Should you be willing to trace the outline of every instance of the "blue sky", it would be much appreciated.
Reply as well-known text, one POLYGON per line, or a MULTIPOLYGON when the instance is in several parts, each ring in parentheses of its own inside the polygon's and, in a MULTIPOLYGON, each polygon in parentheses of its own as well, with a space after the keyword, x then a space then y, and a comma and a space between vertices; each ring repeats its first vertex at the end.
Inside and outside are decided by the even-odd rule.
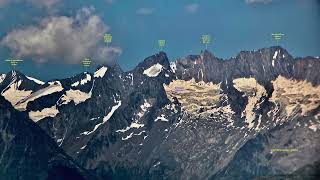
MULTIPOLYGON (((284 47, 294 56, 320 56, 320 0, 314 0, 197 0, 181 0, 177 1, 167 0, 95 0, 87 1, 83 0, 73 1, 51 0, 14 0, 8 3, 1 3, 9 0, 0 0, 0 38, 2 42, 0 46, 0 59, 17 58, 17 57, 25 60, 16 68, 29 75, 44 80, 67 77, 85 70, 80 63, 81 57, 88 54, 96 64, 104 63, 104 59, 115 59, 125 71, 131 69, 145 58, 159 51, 157 39, 166 39, 166 45, 164 49, 170 60, 192 54, 198 54, 205 46, 199 42, 202 34, 211 34, 213 41, 208 48, 215 56, 226 58, 236 56, 239 51, 257 49, 277 44, 271 39, 271 32, 283 32, 285 36, 279 44, 284 47), (36 36, 31 27, 36 28, 44 34, 46 33, 45 26, 48 21, 57 24, 54 33, 54 42, 46 41, 48 47, 43 48, 42 44, 33 38, 25 38, 23 42, 15 42, 21 39, 21 34, 36 36), (71 32, 65 32, 68 36, 61 36, 56 34, 62 31, 59 25, 65 24, 58 22, 64 18, 51 19, 54 17, 67 17, 75 23, 65 28, 71 32), (113 43, 106 49, 99 38, 105 32, 113 34, 113 43), (82 40, 69 42, 69 36, 81 37, 80 31, 88 34, 83 36, 82 40), (99 18, 96 26, 87 25, 94 16, 99 18), (79 20, 76 16, 84 15, 86 20, 79 20), (82 45, 86 48, 85 53, 76 54, 83 49, 82 45), (52 2, 52 4, 44 4, 43 1, 52 2), (25 50, 33 43, 33 48, 25 50), (81 28, 75 28, 79 23, 81 28), (98 34, 94 36, 91 32, 98 34)), ((0 64, 0 72, 5 73, 12 68, 1 59, 0 64)), ((95 69, 94 65, 89 71, 95 69)), ((39 38, 47 37, 44 35, 39 38)))

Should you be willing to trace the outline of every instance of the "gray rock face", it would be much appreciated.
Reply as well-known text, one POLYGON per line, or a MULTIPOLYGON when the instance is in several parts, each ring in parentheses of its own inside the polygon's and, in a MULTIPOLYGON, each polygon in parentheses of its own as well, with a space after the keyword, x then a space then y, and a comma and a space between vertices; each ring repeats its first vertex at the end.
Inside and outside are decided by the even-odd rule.
POLYGON ((277 178, 288 179, 319 179, 320 176, 319 171, 319 160, 318 156, 319 152, 319 141, 318 141, 320 133, 313 133, 312 131, 308 131, 302 126, 296 126, 297 122, 303 122, 304 120, 299 118, 283 125, 277 127, 264 134, 260 134, 247 142, 244 146, 240 148, 231 162, 225 168, 214 175, 211 179, 265 179, 277 178), (312 170, 300 170, 304 168, 302 164, 306 166, 313 166, 312 170), (283 148, 281 151, 277 148, 283 148))
POLYGON ((0 84, 0 88, 1 94, 5 92, 9 87, 11 84, 18 84, 19 81, 21 81, 21 84, 20 82, 18 87, 18 85, 15 87, 19 90, 28 90, 35 91, 41 88, 41 85, 27 78, 25 75, 18 71, 10 71, 10 72, 6 74, 0 84))
POLYGON ((199 55, 188 56, 182 59, 178 59, 175 63, 177 66, 176 74, 179 79, 189 79, 194 78, 197 80, 201 80, 218 83, 221 82, 227 82, 230 80, 240 77, 254 77, 259 82, 266 84, 280 75, 289 78, 293 78, 303 80, 307 80, 315 84, 319 84, 320 80, 319 77, 313 76, 318 73, 319 63, 319 59, 313 57, 299 58, 295 59, 284 49, 278 46, 273 47, 260 49, 256 51, 243 51, 238 54, 237 57, 226 60, 220 59, 214 56, 209 51, 205 50, 199 55))
POLYGON ((47 116, 37 122, 57 143, 64 151, 83 167, 93 172, 101 179, 109 178, 114 179, 250 179, 275 176, 279 174, 295 174, 308 170, 309 174, 314 175, 309 169, 316 169, 315 165, 320 159, 317 155, 319 151, 320 114, 319 59, 311 57, 294 59, 286 50, 280 47, 272 47, 253 51, 242 51, 237 57, 227 60, 217 58, 207 51, 170 62, 164 52, 148 57, 134 69, 124 73, 118 66, 100 67, 92 74, 82 74, 59 81, 64 90, 43 96, 28 103, 27 112, 32 112, 55 106, 59 113, 53 116, 47 116), (75 96, 83 93, 90 94, 89 98, 76 103, 80 96, 75 96), (270 153, 275 149, 279 151, 270 153))
POLYGON ((91 175, 79 166, 57 146, 55 142, 37 125, 27 118, 26 114, 17 111, 2 97, 0 97, 0 123, 1 127, 0 150, 1 157, 0 162, 0 175, 2 179, 11 180, 28 180, 63 179, 75 179, 82 180, 95 178, 91 175))

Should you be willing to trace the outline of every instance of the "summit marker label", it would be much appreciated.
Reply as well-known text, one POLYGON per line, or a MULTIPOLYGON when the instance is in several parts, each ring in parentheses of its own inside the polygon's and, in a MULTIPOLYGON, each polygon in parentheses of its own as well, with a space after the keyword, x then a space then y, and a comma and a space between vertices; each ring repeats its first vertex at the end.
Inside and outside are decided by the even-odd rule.
POLYGON ((286 35, 282 33, 274 33, 270 35, 272 36, 272 37, 277 43, 278 46, 279 42, 283 37, 284 36, 286 35))
POLYGON ((90 58, 85 58, 82 62, 83 67, 86 69, 87 72, 87 68, 90 67, 92 62, 90 58))
POLYGON ((8 60, 4 60, 9 63, 10 63, 10 64, 13 68, 14 70, 16 66, 21 62, 23 62, 23 60, 19 59, 6 59, 8 60))
POLYGON ((162 39, 160 39, 159 41, 158 39, 158 44, 160 48, 161 52, 166 44, 166 40, 162 39))
POLYGON ((111 34, 105 34, 104 37, 104 41, 107 45, 111 43, 112 42, 112 38, 113 38, 111 34))
POLYGON ((209 43, 210 45, 211 41, 211 35, 207 34, 203 34, 201 37, 201 40, 202 44, 205 44, 205 49, 207 49, 209 43))

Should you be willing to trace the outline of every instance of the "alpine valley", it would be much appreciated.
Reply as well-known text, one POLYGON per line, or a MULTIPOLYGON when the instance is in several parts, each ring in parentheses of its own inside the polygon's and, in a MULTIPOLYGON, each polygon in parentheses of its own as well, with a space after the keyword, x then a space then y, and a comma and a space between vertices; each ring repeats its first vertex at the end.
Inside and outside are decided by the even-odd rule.
POLYGON ((242 51, 236 57, 225 60, 217 58, 206 49, 198 55, 192 55, 170 62, 164 52, 148 57, 131 71, 124 72, 118 65, 100 65, 94 73, 85 72, 66 79, 56 79, 46 82, 29 77, 18 71, 12 71, 0 76, 0 125, 1 130, 0 147, 0 179, 11 180, 79 179, 96 180, 112 179, 153 180, 161 179, 180 180, 217 180, 284 179, 294 179, 299 180, 320 179, 320 59, 315 57, 294 58, 282 47, 277 46, 251 51, 242 51))

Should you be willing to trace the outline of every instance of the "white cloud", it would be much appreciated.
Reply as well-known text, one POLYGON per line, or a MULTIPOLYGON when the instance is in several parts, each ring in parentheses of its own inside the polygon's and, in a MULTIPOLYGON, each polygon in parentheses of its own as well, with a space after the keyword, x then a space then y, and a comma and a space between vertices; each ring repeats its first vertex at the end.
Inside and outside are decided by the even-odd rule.
POLYGON ((106 3, 111 4, 115 2, 115 0, 106 0, 106 3))
POLYGON ((21 2, 31 3, 36 6, 41 7, 45 7, 49 8, 55 5, 62 0, 0 0, 0 7, 2 7, 9 4, 10 3, 23 3, 21 2))
POLYGON ((262 3, 266 4, 272 2, 272 0, 245 0, 245 2, 249 4, 258 3, 262 3))
POLYGON ((137 14, 142 15, 149 15, 153 13, 154 11, 154 9, 153 8, 149 8, 143 7, 145 8, 139 8, 136 12, 137 14))
POLYGON ((50 7, 51 7, 59 2, 61 0, 26 0, 29 1, 32 3, 41 7, 41 6, 50 7))
POLYGON ((94 62, 101 63, 106 63, 113 61, 114 57, 120 54, 121 50, 120 48, 111 46, 107 47, 102 43, 104 34, 109 30, 109 27, 104 24, 100 17, 93 14, 93 8, 84 8, 79 11, 75 17, 58 16, 46 18, 41 21, 39 25, 35 26, 29 26, 22 29, 16 29, 8 33, 1 41, 1 45, 8 47, 16 57, 23 58, 30 58, 37 62, 59 62, 73 64, 79 63, 85 58, 91 58, 94 62))
POLYGON ((2 7, 8 4, 9 2, 9 0, 0 0, 0 7, 2 7))
POLYGON ((193 4, 189 4, 184 7, 187 12, 192 13, 196 13, 197 12, 199 8, 199 4, 195 3, 191 3, 193 4))

